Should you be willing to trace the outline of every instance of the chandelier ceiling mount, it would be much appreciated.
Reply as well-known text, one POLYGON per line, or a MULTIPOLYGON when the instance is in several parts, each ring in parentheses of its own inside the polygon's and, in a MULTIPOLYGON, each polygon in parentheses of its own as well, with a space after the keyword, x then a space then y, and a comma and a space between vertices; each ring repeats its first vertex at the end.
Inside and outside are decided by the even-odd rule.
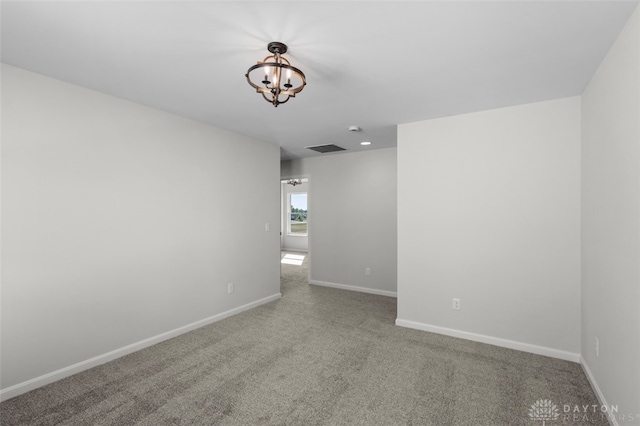
POLYGON ((249 84, 269 102, 275 107, 286 102, 302 90, 306 84, 306 78, 303 72, 290 64, 288 60, 281 56, 289 50, 284 43, 278 42, 270 42, 267 47, 268 51, 273 54, 265 58, 249 68, 245 76, 249 84))

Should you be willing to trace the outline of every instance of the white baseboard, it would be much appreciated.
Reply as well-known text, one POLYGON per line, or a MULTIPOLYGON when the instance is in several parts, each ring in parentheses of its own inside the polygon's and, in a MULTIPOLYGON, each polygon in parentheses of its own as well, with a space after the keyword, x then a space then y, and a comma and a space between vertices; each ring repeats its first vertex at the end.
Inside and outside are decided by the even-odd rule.
POLYGON ((395 324, 400 326, 440 334, 469 340, 522 351, 556 358, 574 362, 580 362, 580 354, 521 342, 484 335, 453 329, 401 319, 397 318, 395 324))
POLYGON ((188 332, 221 320, 258 306, 264 304, 274 301, 281 298, 281 293, 272 295, 224 312, 146 339, 72 365, 23 382, 4 389, 0 390, 0 402, 27 392, 105 363, 188 332))
POLYGON ((293 252, 304 253, 308 253, 308 250, 291 248, 281 248, 281 252, 293 252))
MULTIPOLYGON (((601 406, 611 407, 607 402, 605 397, 598 385, 596 380, 588 366, 585 359, 581 355, 580 359, 580 363, 585 374, 601 406)), ((608 417, 609 423, 613 426, 619 426, 619 424, 614 416, 608 417)))
POLYGON ((375 289, 364 287, 333 283, 329 282, 320 281, 314 280, 309 280, 309 284, 346 290, 367 293, 385 296, 390 297, 397 298, 397 292, 388 291, 375 289))

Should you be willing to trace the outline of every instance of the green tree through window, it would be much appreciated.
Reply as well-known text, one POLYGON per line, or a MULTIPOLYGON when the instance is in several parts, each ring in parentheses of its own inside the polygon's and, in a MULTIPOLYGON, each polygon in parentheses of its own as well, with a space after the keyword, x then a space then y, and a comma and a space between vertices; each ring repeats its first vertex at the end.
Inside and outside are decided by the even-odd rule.
POLYGON ((300 235, 306 235, 308 231, 307 217, 308 213, 307 202, 307 193, 291 193, 290 196, 289 234, 300 235))

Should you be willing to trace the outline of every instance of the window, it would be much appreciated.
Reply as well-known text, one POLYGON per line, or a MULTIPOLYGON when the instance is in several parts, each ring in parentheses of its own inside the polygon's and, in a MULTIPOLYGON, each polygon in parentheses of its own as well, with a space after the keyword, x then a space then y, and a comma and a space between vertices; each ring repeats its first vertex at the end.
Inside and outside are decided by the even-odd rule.
POLYGON ((291 193, 289 196, 288 234, 293 235, 307 235, 308 230, 307 225, 307 216, 308 212, 307 207, 307 193, 291 193))

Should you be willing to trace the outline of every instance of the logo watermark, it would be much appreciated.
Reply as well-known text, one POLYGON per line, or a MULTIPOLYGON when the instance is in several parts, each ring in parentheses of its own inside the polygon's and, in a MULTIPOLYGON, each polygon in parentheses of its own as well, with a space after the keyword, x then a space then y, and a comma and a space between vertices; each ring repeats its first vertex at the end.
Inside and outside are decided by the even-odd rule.
POLYGON ((533 419, 538 421, 542 421, 542 426, 545 426, 546 421, 556 420, 560 415, 557 406, 550 400, 546 399, 542 399, 535 402, 529 409, 529 417, 533 419))
POLYGON ((547 426, 547 422, 553 422, 560 419, 563 423, 574 422, 578 422, 582 424, 605 420, 610 421, 615 420, 619 422, 628 422, 640 420, 640 414, 619 413, 619 409, 618 405, 602 405, 594 404, 588 405, 566 404, 558 405, 550 399, 540 399, 530 406, 528 413, 530 419, 536 421, 541 421, 543 426, 547 426))

